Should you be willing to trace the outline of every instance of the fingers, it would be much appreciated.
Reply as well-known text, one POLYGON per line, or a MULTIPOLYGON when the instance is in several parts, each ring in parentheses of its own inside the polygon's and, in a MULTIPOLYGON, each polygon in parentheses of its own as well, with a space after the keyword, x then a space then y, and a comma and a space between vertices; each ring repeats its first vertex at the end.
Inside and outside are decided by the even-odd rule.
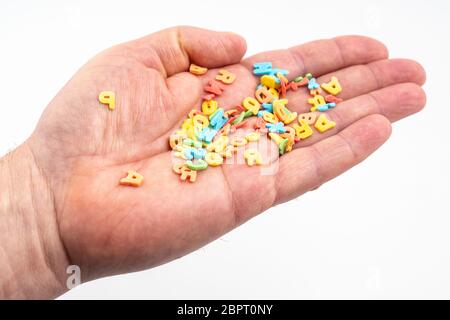
MULTIPOLYGON (((426 101, 426 97, 422 88, 416 84, 410 83, 403 83, 391 86, 342 102, 337 107, 326 112, 328 118, 337 123, 335 127, 323 133, 314 134, 307 139, 297 143, 295 147, 298 148, 308 146, 335 134, 341 131, 355 122, 363 118, 373 114, 381 114, 392 122, 408 116, 420 111, 424 106, 426 101)), ((317 116, 321 113, 317 111, 317 116)))
POLYGON ((289 70, 288 78, 292 79, 297 76, 310 72, 316 77, 332 71, 359 64, 365 64, 374 61, 388 58, 388 52, 385 46, 377 40, 361 36, 343 36, 332 39, 315 41, 311 42, 284 50, 272 51, 261 53, 244 60, 243 63, 251 70, 254 63, 264 61, 271 61, 275 67, 289 70))
POLYGON ((341 174, 363 160, 373 152, 387 140, 391 132, 391 126, 389 120, 380 115, 370 115, 354 123, 339 133, 308 147, 295 150, 287 154, 280 158, 280 169, 276 178, 276 188, 277 192, 276 203, 287 201, 319 186, 325 182, 341 174))
POLYGON ((378 109, 378 112, 386 117, 392 122, 399 120, 422 110, 426 103, 426 95, 423 89, 418 85, 410 83, 404 83, 381 90, 373 92, 370 94, 373 98, 373 103, 377 105, 378 109))
MULTIPOLYGON (((361 95, 398 83, 415 83, 419 85, 423 84, 425 80, 425 72, 421 65, 412 60, 404 59, 391 59, 387 60, 382 60, 370 63, 366 65, 359 65, 353 66, 327 74, 318 78, 318 83, 328 82, 332 76, 336 76, 341 84, 343 89, 339 96, 346 100, 361 95)), ((307 112, 312 107, 307 102, 310 96, 307 90, 299 90, 295 92, 289 92, 288 96, 289 102, 288 106, 291 110, 299 112, 307 112)))
MULTIPOLYGON (((411 82, 419 85, 423 85, 425 78, 425 73, 422 67, 416 61, 405 59, 391 59, 387 60, 382 60, 370 63, 366 65, 353 66, 333 73, 339 80, 344 89, 339 96, 345 99, 351 98, 363 94, 398 83, 411 82)), ((319 78, 320 81, 327 82, 330 80, 331 75, 319 78)))
POLYGON ((155 68, 167 77, 180 72, 187 71, 191 62, 196 64, 210 68, 223 66, 238 63, 242 58, 246 50, 246 43, 243 38, 233 33, 227 32, 218 32, 192 27, 176 27, 161 31, 139 39, 130 42, 116 48, 119 50, 126 48, 137 59, 143 63, 148 67, 155 68))
POLYGON ((227 65, 239 63, 246 51, 246 41, 238 35, 228 32, 218 32, 192 27, 177 27, 164 30, 130 42, 125 45, 119 46, 118 50, 128 49, 135 58, 146 66, 158 70, 165 78, 170 94, 172 108, 170 108, 175 120, 194 106, 202 93, 202 85, 200 80, 195 76, 187 72, 191 63, 210 68, 219 68, 227 65))

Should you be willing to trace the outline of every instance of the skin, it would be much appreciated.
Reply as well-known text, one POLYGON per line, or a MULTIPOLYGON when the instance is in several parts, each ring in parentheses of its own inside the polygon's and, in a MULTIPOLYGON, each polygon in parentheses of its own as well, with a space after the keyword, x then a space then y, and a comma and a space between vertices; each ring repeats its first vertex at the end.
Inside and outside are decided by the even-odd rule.
MULTIPOLYGON (((109 49, 99 54, 82 67, 49 104, 32 135, 18 148, 0 160, 0 205, 0 296, 6 298, 52 298, 66 291, 67 265, 80 265, 83 282, 105 276, 150 268, 180 257, 208 243, 274 205, 284 202, 316 188, 362 161, 386 141, 391 134, 391 123, 421 110, 425 104, 425 95, 421 87, 425 80, 424 70, 417 62, 403 59, 389 59, 386 47, 376 40, 359 36, 347 36, 311 42, 285 50, 270 51, 242 60, 246 49, 246 42, 239 35, 178 26, 109 49), (331 74, 338 77, 344 89, 340 96, 346 100, 326 114, 337 123, 335 128, 322 134, 316 132, 312 137, 297 144, 293 151, 281 157, 264 157, 265 164, 276 163, 278 170, 272 174, 261 174, 260 167, 249 167, 244 164, 226 165, 201 172, 195 184, 182 183, 172 171, 172 159, 168 142, 168 136, 177 129, 190 110, 200 106, 204 84, 223 67, 236 74, 237 78, 217 100, 220 106, 231 108, 253 93, 258 80, 252 73, 252 64, 261 61, 271 61, 274 66, 290 70, 288 79, 310 71, 321 82, 329 81, 331 74), (131 168, 145 176, 145 183, 138 188, 120 186, 118 182, 131 168), (105 90, 116 91, 116 108, 113 112, 98 102, 98 93, 105 90), (187 71, 191 62, 209 68, 204 76, 194 76, 187 71)), ((288 93, 289 109, 300 113, 308 111, 307 94, 304 89, 288 93)))

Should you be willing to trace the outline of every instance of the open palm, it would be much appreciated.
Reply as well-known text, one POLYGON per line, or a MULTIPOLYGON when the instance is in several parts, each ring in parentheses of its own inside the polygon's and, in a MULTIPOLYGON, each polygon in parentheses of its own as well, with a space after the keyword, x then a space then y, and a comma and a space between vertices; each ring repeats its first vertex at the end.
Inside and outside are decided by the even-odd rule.
MULTIPOLYGON (((84 280, 112 274, 148 268, 181 256, 207 243, 275 204, 286 201, 315 188, 361 161, 382 144, 390 134, 390 123, 420 110, 425 105, 425 96, 421 88, 425 77, 422 67, 411 60, 389 59, 386 48, 378 41, 360 36, 350 36, 312 42, 284 50, 265 52, 241 61, 246 49, 245 41, 237 35, 184 27, 167 30, 108 49, 87 63, 61 91, 49 105, 28 143, 50 187, 60 236, 70 263, 81 266, 84 280), (217 100, 222 107, 229 108, 241 103, 242 99, 253 95, 258 79, 252 75, 252 64, 261 61, 271 61, 273 65, 290 71, 289 79, 310 71, 321 82, 329 81, 331 74, 338 77, 344 89, 341 95, 345 100, 327 115, 337 123, 335 128, 322 134, 318 133, 298 144, 295 150, 278 159, 278 171, 271 175, 262 175, 259 168, 242 165, 226 165, 201 172, 195 184, 183 183, 172 171, 172 159, 167 137, 179 126, 190 110, 200 106, 204 84, 216 74, 219 68, 226 68, 238 77, 217 100), (139 188, 119 186, 118 182, 131 168, 145 176, 145 183, 139 188), (98 93, 109 89, 116 93, 116 109, 112 111, 97 102, 98 93), (208 67, 208 73, 200 77, 187 73, 190 63, 208 67)), ((300 90, 288 94, 290 110, 307 113, 307 93, 300 90)))

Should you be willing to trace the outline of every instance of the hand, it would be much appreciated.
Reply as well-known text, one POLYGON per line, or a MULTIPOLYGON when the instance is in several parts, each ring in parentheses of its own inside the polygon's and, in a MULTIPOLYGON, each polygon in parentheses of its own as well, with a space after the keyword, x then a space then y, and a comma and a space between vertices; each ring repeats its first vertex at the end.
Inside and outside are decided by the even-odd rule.
MULTIPOLYGON (((139 270, 155 266, 179 257, 211 241, 272 206, 298 196, 339 175, 364 159, 386 141, 391 133, 391 123, 418 111, 425 105, 425 95, 420 86, 426 77, 421 66, 411 60, 389 59, 384 45, 373 39, 357 36, 349 36, 312 42, 285 50, 265 52, 241 61, 246 49, 245 41, 236 34, 215 32, 187 27, 166 30, 108 49, 87 63, 59 93, 45 111, 34 133, 16 153, 27 154, 34 172, 38 172, 40 188, 32 190, 40 202, 39 209, 32 212, 49 223, 39 228, 39 238, 43 246, 52 250, 43 255, 61 288, 65 285, 65 267, 70 264, 80 265, 83 282, 107 275, 139 270), (299 144, 298 148, 278 159, 279 169, 275 175, 261 175, 259 168, 242 165, 226 165, 201 172, 194 184, 182 183, 172 171, 172 161, 168 138, 180 125, 191 109, 200 107, 204 84, 223 68, 235 73, 237 78, 218 99, 220 106, 229 108, 241 103, 244 97, 252 96, 258 80, 252 73, 253 62, 270 61, 277 67, 290 70, 289 79, 310 71, 321 82, 328 81, 331 75, 337 76, 342 84, 344 101, 327 113, 337 124, 335 128, 322 134, 317 133, 299 144), (145 183, 138 188, 120 186, 118 182, 131 168, 145 176, 145 183), (116 92, 116 109, 112 112, 98 102, 98 94, 106 89, 116 92), (209 68, 208 73, 199 77, 186 72, 191 62, 209 68)), ((305 112, 309 109, 305 89, 288 94, 290 111, 305 112)))

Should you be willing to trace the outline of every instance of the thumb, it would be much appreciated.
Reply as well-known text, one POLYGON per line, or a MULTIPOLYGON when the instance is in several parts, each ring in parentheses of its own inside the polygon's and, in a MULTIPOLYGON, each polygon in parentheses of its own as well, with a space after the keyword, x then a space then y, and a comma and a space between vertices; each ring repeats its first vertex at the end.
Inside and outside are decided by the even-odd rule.
POLYGON ((127 48, 132 50, 133 55, 147 66, 158 70, 166 77, 188 70, 190 63, 196 64, 210 68, 219 67, 231 64, 238 63, 242 58, 246 50, 246 41, 240 36, 230 32, 219 32, 193 27, 182 26, 163 30, 158 32, 130 42, 126 44, 127 48))

